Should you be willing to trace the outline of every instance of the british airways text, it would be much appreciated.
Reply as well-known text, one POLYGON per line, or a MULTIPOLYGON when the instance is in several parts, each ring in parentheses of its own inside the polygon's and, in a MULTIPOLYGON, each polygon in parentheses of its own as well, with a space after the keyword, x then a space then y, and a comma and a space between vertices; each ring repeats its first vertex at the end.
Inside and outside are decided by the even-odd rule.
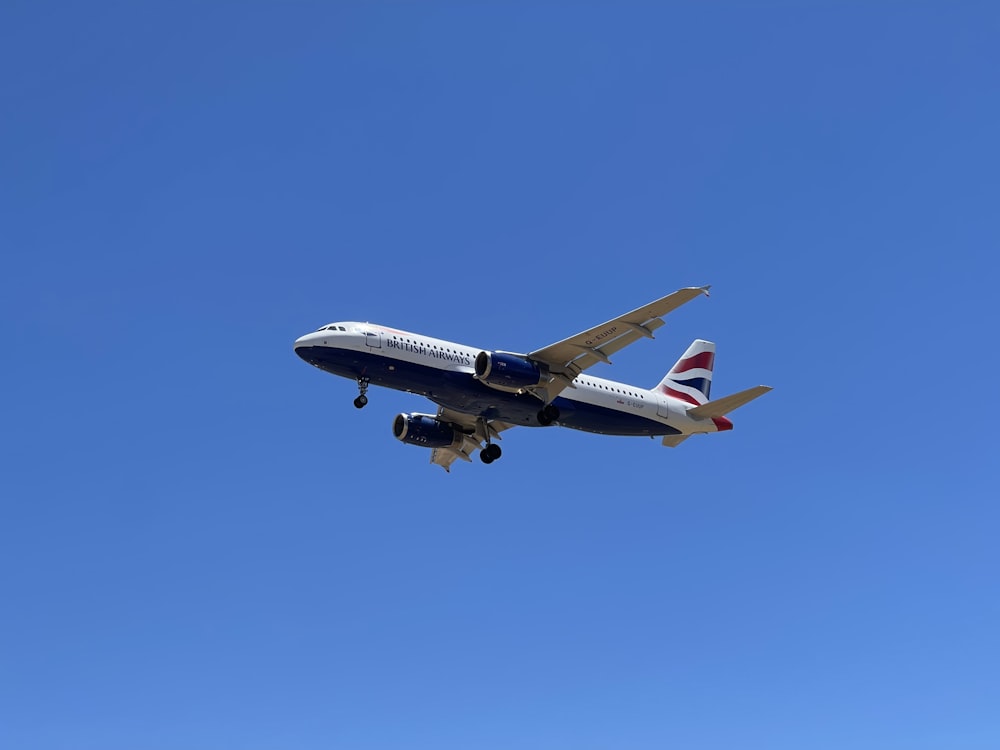
POLYGON ((387 347, 398 349, 421 355, 428 356, 447 361, 467 364, 472 365, 472 359, 459 353, 445 351, 441 349, 428 348, 422 345, 391 339, 386 340, 387 347))

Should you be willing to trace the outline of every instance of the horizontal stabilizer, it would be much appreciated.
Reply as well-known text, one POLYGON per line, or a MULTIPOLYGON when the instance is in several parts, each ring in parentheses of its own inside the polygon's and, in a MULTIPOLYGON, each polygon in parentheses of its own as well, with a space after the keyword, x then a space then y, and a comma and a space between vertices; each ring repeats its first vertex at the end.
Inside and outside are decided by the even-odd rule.
POLYGON ((770 386, 759 385, 726 397, 708 402, 687 411, 688 416, 700 418, 722 417, 742 406, 772 390, 770 386))
POLYGON ((662 445, 669 447, 676 447, 689 437, 691 435, 681 434, 676 435, 668 435, 662 438, 662 445))

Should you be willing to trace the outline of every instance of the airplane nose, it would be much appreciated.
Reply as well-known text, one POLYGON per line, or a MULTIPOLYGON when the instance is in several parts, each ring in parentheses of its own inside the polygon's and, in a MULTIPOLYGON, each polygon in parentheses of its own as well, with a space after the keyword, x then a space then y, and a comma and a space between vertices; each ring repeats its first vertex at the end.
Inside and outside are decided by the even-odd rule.
POLYGON ((294 343, 294 349, 296 354, 305 361, 311 364, 315 364, 314 360, 315 348, 319 343, 318 339, 321 338, 315 333, 310 333, 296 339, 294 343))
POLYGON ((305 347, 311 347, 321 345, 327 336, 323 331, 316 331, 304 335, 295 340, 294 345, 295 350, 305 347))

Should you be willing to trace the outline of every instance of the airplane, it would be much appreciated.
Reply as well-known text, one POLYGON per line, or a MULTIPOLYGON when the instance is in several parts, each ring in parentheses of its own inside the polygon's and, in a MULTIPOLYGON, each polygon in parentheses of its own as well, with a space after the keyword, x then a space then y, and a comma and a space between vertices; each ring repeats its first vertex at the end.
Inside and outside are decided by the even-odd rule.
POLYGON ((655 387, 648 389, 583 374, 596 363, 611 364, 610 356, 642 338, 654 338, 653 332, 664 324, 663 316, 709 291, 709 286, 685 288, 569 338, 527 353, 482 349, 370 323, 340 322, 329 324, 294 341, 294 352, 309 364, 332 374, 357 381, 359 393, 353 404, 360 409, 368 403, 367 390, 371 384, 422 395, 438 405, 436 414, 402 413, 393 418, 393 435, 403 443, 430 448, 432 462, 449 471, 454 460, 469 461, 477 449, 482 463, 489 464, 501 457, 500 433, 515 426, 541 427, 558 426, 606 435, 662 437, 662 445, 675 448, 692 435, 732 430, 733 424, 726 415, 772 389, 762 384, 717 400, 709 400, 716 344, 696 339, 655 387))

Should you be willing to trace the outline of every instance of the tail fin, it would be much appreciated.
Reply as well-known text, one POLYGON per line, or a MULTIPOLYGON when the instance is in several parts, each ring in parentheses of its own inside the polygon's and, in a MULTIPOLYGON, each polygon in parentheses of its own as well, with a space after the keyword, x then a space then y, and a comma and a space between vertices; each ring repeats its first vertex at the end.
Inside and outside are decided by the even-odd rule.
POLYGON ((696 406, 707 403, 710 398, 710 394, 715 353, 715 343, 702 340, 695 340, 658 385, 655 390, 696 406))

